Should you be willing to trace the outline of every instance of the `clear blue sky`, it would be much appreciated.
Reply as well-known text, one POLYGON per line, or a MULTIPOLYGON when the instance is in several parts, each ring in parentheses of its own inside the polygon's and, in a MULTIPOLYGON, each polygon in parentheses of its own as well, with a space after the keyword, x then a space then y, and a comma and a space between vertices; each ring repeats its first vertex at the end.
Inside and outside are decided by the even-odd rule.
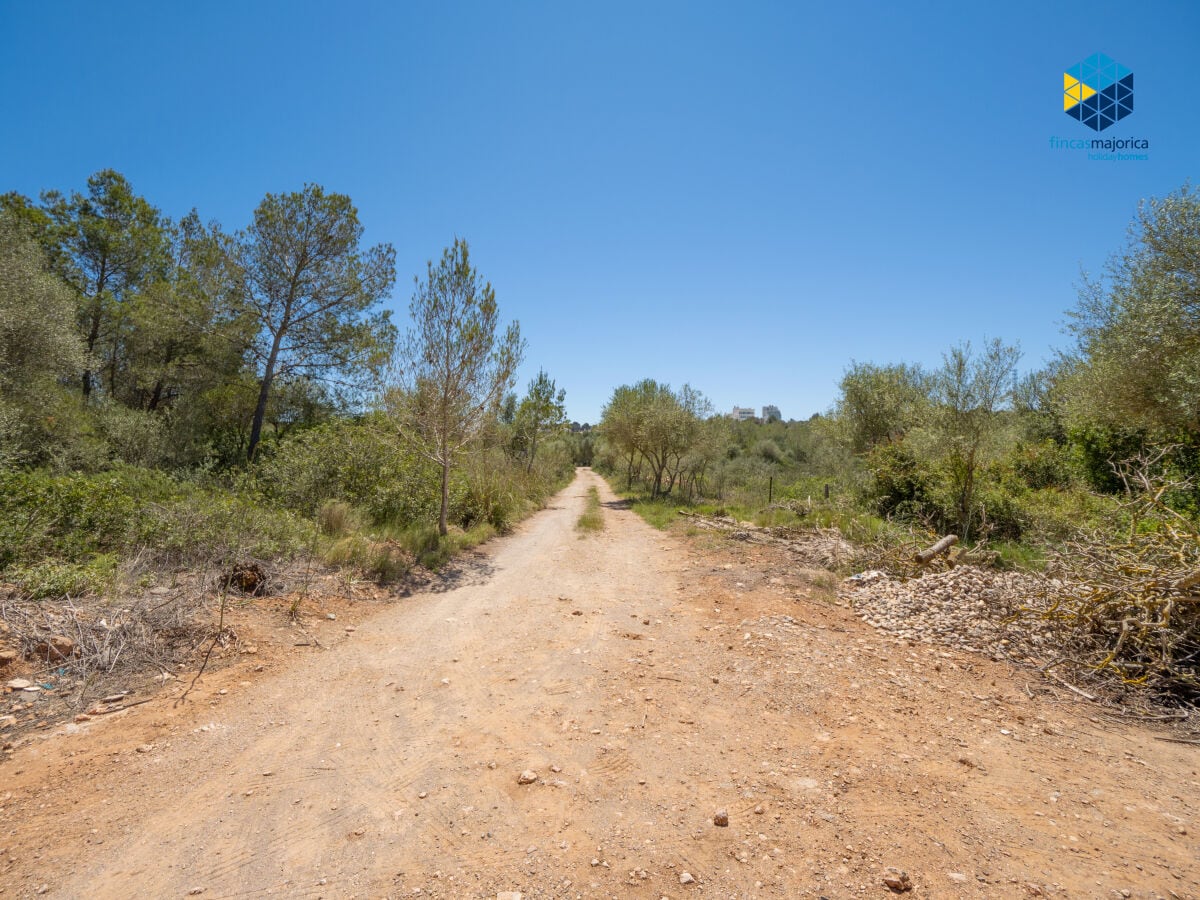
POLYGON ((772 403, 797 419, 827 408, 849 360, 937 362, 943 350, 962 338, 1019 340, 1030 368, 1067 342, 1060 329, 1082 267, 1095 271, 1122 242, 1140 197, 1169 193, 1200 170, 1200 2, 1136 2, 679 3, 109 2, 0 0, 0 190, 81 189, 89 173, 111 166, 172 217, 195 207, 230 230, 244 227, 261 196, 315 182, 354 198, 371 241, 393 243, 400 275, 392 303, 404 323, 414 275, 457 234, 468 239, 479 268, 494 284, 504 316, 519 319, 530 346, 521 386, 541 365, 566 389, 571 417, 594 421, 614 385, 646 377, 699 387, 721 408, 772 403), (1135 72, 1135 112, 1099 136, 1149 138, 1149 161, 1115 163, 1050 149, 1049 139, 1097 136, 1061 112, 1062 71, 1095 52, 1104 52, 1135 72))

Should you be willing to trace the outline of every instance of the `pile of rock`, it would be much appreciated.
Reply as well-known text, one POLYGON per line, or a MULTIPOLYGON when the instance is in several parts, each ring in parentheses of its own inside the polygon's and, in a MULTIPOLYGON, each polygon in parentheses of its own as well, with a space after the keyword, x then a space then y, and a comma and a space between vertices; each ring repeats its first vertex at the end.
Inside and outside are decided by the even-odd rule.
POLYGON ((962 565, 945 572, 927 574, 919 578, 899 580, 877 571, 861 573, 842 581, 838 595, 860 613, 860 617, 870 625, 908 640, 949 645, 965 650, 999 656, 1022 658, 1045 655, 1054 637, 1037 617, 1016 615, 1024 608, 1036 607, 1042 594, 1040 578, 1021 573, 991 571, 962 565))

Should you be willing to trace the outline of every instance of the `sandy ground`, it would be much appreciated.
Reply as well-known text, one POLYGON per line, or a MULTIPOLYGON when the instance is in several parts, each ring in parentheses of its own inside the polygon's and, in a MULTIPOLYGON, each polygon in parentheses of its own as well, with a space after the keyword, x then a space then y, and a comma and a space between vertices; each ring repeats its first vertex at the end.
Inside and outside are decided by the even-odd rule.
POLYGON ((1097 708, 1040 683, 1035 674, 966 654, 894 641, 834 605, 827 574, 783 568, 768 552, 709 537, 664 536, 621 508, 599 477, 583 469, 551 505, 462 569, 452 585, 384 607, 323 649, 308 648, 254 674, 251 662, 205 676, 187 704, 172 704, 178 689, 119 715, 58 729, 20 746, 0 768, 0 895, 18 897, 493 897, 510 890, 528 897, 886 897, 886 868, 906 871, 915 897, 1200 897, 1200 747, 1158 740, 1164 732, 1102 716, 1097 708), (607 501, 605 531, 582 537, 573 527, 592 483, 607 501), (533 784, 517 783, 525 769, 539 776, 533 784))

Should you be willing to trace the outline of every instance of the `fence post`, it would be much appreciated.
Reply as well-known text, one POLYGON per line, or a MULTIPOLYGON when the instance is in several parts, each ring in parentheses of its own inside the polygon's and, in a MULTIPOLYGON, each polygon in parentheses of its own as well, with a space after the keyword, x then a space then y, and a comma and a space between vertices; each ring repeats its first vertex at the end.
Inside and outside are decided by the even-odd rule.
POLYGON ((830 487, 827 482, 824 486, 824 500, 828 500, 830 496, 830 487))
POLYGON ((773 502, 773 476, 769 476, 769 487, 768 506, 773 502))

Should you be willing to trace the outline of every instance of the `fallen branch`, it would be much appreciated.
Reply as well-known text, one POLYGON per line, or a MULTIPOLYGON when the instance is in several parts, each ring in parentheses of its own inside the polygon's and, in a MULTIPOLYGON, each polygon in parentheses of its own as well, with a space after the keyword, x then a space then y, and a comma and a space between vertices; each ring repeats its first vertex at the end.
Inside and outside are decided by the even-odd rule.
POLYGON ((1097 697, 1069 683, 1050 672, 1046 670, 1045 674, 1050 678, 1064 687, 1084 698, 1095 703, 1097 697))
POLYGON ((960 540, 956 535, 951 534, 945 536, 939 540, 927 550, 919 552, 914 555, 914 561, 921 565, 925 565, 938 556, 946 552, 960 540))

